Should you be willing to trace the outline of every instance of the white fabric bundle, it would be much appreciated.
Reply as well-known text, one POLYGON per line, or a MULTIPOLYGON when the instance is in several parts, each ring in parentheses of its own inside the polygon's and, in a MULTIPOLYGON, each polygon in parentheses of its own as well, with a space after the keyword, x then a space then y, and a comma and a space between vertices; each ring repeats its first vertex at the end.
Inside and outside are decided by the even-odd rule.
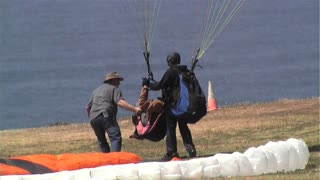
POLYGON ((247 150, 243 153, 236 152, 231 154, 226 154, 220 153, 210 157, 204 158, 199 158, 188 160, 164 162, 150 162, 134 164, 114 165, 105 166, 94 168, 77 170, 75 171, 67 171, 38 175, 26 175, 20 176, 16 175, 12 176, 2 176, 0 180, 52 180, 56 179, 63 180, 90 179, 98 180, 115 179, 168 179, 201 179, 212 178, 222 176, 248 176, 259 175, 267 173, 275 173, 279 171, 293 171, 299 169, 304 169, 309 159, 309 153, 308 148, 304 141, 292 138, 285 141, 273 142, 269 142, 265 145, 259 146, 258 148, 252 147, 247 150))

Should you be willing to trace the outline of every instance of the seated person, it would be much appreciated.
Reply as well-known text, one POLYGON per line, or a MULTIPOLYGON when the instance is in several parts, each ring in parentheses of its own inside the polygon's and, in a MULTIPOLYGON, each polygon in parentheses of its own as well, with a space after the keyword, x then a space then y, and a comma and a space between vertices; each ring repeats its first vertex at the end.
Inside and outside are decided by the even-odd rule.
POLYGON ((142 139, 147 139, 153 141, 159 141, 165 137, 166 133, 166 122, 163 120, 161 120, 164 108, 164 103, 162 100, 158 99, 149 100, 148 98, 149 92, 149 79, 145 78, 143 78, 142 85, 138 102, 138 106, 141 108, 142 112, 141 114, 135 115, 132 116, 132 120, 134 125, 135 125, 135 129, 134 133, 129 137, 131 138, 142 139))

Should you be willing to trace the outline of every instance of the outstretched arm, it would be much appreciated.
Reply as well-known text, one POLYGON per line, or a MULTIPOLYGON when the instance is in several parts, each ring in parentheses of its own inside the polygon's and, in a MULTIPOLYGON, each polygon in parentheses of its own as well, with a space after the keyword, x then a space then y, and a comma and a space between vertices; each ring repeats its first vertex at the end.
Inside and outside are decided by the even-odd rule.
POLYGON ((121 99, 117 102, 117 106, 118 105, 123 108, 129 111, 131 111, 137 114, 141 112, 141 109, 138 107, 133 106, 124 100, 122 99, 121 99))
POLYGON ((167 88, 169 85, 170 84, 171 84, 174 79, 173 73, 175 73, 170 69, 168 69, 163 76, 159 82, 153 81, 154 82, 150 82, 149 86, 150 90, 154 90, 156 91, 158 90, 167 88))

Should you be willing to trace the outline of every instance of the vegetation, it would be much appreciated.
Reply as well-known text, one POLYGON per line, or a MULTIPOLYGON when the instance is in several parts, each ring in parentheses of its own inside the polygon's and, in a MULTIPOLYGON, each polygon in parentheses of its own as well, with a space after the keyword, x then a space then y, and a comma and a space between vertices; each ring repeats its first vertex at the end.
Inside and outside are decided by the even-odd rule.
MULTIPOLYGON (((233 152, 237 151, 242 153, 250 147, 257 147, 265 144, 270 141, 279 141, 294 138, 303 139, 309 147, 310 155, 309 161, 305 169, 292 172, 282 172, 254 177, 238 177, 234 179, 319 179, 320 167, 319 116, 319 97, 308 99, 284 99, 274 102, 250 104, 251 103, 233 105, 210 112, 202 120, 195 124, 190 126, 195 144, 198 152, 198 156, 208 156, 223 152, 233 152)), ((53 154, 91 152, 99 151, 94 134, 89 123, 71 124, 58 123, 58 125, 38 128, 25 129, 5 130, 0 131, 0 157, 7 157, 43 153, 53 154)), ((138 140, 127 138, 133 133, 134 128, 130 120, 126 119, 121 119, 120 123, 123 139, 123 146, 122 151, 127 151, 135 153, 147 160, 154 160, 159 159, 165 154, 165 141, 156 142, 152 142, 145 140, 138 140)), ((178 138, 178 147, 180 156, 188 156, 183 147, 179 131, 177 132, 178 138)))

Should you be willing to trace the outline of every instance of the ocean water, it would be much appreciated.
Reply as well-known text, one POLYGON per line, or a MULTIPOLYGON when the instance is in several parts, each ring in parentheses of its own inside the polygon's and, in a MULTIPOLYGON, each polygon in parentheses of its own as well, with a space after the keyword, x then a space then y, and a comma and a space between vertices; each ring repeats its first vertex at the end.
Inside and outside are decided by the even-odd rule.
MULTIPOLYGON (((60 122, 70 123, 87 121, 85 107, 93 89, 101 84, 106 72, 117 71, 126 78, 120 85, 126 100, 132 104, 136 102, 140 91, 141 78, 147 76, 147 69, 142 54, 141 42, 136 34, 141 32, 133 27, 140 27, 135 18, 123 9, 123 4, 131 4, 131 0, 34 0, 30 1, 14 0, 0 0, 0 129, 26 128, 44 126, 60 122)), ((319 97, 319 0, 247 0, 222 33, 208 50, 199 63, 202 67, 195 70, 203 89, 207 93, 208 80, 212 82, 215 97, 220 107, 236 103, 272 101, 285 98, 302 98, 319 97)), ((201 12, 205 12, 204 1, 188 0, 163 0, 161 5, 153 38, 150 63, 155 79, 159 80, 166 69, 165 57, 168 53, 174 51, 180 52, 183 64, 190 65, 193 54, 199 42, 199 25, 201 21, 201 12)), ((119 108, 119 118, 129 116, 132 114, 119 108)), ((153 92, 152 97, 158 96, 160 92, 153 92)), ((138 16, 142 12, 136 12, 138 16)))

